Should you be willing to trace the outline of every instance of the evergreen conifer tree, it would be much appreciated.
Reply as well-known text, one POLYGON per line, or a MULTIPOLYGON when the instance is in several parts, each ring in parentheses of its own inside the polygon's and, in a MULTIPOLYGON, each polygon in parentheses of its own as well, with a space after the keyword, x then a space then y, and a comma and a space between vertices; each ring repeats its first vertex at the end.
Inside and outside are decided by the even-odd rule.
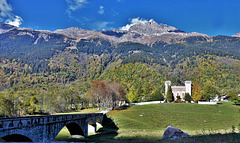
POLYGON ((186 93, 184 99, 186 101, 191 102, 192 100, 192 98, 189 93, 186 93))
POLYGON ((169 102, 170 102, 174 101, 174 99, 171 87, 169 85, 168 88, 166 96, 166 100, 169 102))

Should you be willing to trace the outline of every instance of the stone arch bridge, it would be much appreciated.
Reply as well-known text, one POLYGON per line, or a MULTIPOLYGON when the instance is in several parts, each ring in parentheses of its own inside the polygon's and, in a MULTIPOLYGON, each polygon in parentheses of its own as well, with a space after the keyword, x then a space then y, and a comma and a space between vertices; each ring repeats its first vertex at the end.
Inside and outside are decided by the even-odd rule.
POLYGON ((103 117, 103 113, 89 113, 87 114, 72 114, 62 115, 40 116, 18 117, 4 118, 0 118, 0 138, 1 138, 6 141, 16 141, 25 142, 23 141, 32 142, 52 142, 61 130, 62 128, 66 126, 72 136, 76 135, 80 135, 86 137, 88 136, 88 124, 90 124, 95 127, 95 132, 97 127, 95 123, 99 123, 102 124, 103 117))

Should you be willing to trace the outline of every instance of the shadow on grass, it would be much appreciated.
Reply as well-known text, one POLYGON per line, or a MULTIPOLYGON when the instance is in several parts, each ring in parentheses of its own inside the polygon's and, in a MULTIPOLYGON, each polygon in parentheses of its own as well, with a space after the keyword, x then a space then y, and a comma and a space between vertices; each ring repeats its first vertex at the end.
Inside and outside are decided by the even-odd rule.
POLYGON ((238 133, 231 133, 223 134, 217 133, 219 134, 202 135, 198 135, 190 137, 184 138, 180 140, 176 140, 166 139, 161 141, 164 143, 170 143, 168 142, 173 143, 204 143, 209 142, 226 143, 239 143, 240 141, 240 134, 238 133))
POLYGON ((104 126, 98 130, 95 135, 92 135, 88 137, 76 139, 76 138, 63 137, 56 139, 55 138, 55 142, 59 142, 63 141, 68 142, 109 142, 114 141, 114 136, 115 138, 118 134, 118 128, 115 124, 111 118, 109 118, 105 115, 104 114, 102 126, 104 126))
POLYGON ((118 129, 119 129, 116 125, 112 119, 107 117, 106 114, 105 114, 103 118, 103 122, 102 125, 103 127, 98 130, 97 133, 97 134, 90 136, 88 138, 84 138, 88 141, 93 142, 106 142, 113 141, 114 139, 118 134, 118 129))
POLYGON ((123 106, 119 106, 114 109, 115 110, 125 110, 129 108, 130 107, 132 106, 124 105, 123 106))
POLYGON ((240 134, 238 133, 229 133, 223 134, 217 133, 219 134, 201 135, 197 135, 190 137, 183 138, 178 140, 172 140, 169 138, 163 140, 162 141, 160 137, 158 138, 149 136, 139 135, 132 137, 116 137, 118 134, 118 129, 114 123, 112 122, 114 124, 110 124, 110 122, 106 122, 105 126, 103 128, 99 129, 96 135, 93 135, 86 138, 78 139, 68 139, 62 140, 60 141, 73 142, 86 142, 105 143, 109 143, 107 142, 116 143, 204 143, 208 142, 227 143, 239 143, 240 141, 240 134))
MULTIPOLYGON (((162 140, 160 139, 154 138, 150 138, 139 136, 139 137, 137 136, 133 138, 127 138, 123 137, 113 141, 113 142, 117 142, 138 143, 204 143, 209 142, 226 143, 239 143, 240 141, 240 134, 238 133, 229 133, 227 134, 219 134, 203 135, 199 135, 190 137, 182 138, 184 139, 175 140, 171 140, 170 138, 162 140)), ((110 140, 109 142, 111 142, 110 140)))

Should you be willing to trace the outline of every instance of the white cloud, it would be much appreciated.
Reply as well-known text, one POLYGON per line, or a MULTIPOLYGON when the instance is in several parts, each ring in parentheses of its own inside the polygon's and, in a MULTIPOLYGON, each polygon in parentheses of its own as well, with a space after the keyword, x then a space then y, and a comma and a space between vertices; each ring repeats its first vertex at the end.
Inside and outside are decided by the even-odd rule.
POLYGON ((88 1, 86 0, 65 0, 68 6, 68 8, 66 10, 67 13, 69 18, 73 19, 79 22, 81 22, 79 19, 73 16, 72 17, 72 12, 76 11, 77 10, 82 9, 87 3, 88 5, 88 1))
POLYGON ((0 0, 0 16, 3 17, 10 17, 11 15, 12 9, 11 5, 8 4, 6 0, 0 0))
MULTIPOLYGON (((68 15, 68 17, 78 22, 83 26, 89 25, 88 26, 89 28, 93 30, 101 30, 109 28, 109 25, 113 23, 114 22, 104 21, 96 21, 96 19, 95 18, 81 17, 82 18, 75 17, 73 12, 84 8, 90 3, 89 0, 65 0, 67 4, 68 7, 67 7, 66 11, 68 15)), ((104 8, 103 6, 99 6, 98 14, 102 15, 105 14, 104 8)))
POLYGON ((92 26, 94 31, 95 30, 104 30, 110 28, 108 26, 109 24, 113 24, 113 22, 105 21, 97 21, 99 22, 95 22, 92 26))
POLYGON ((134 18, 132 19, 130 24, 127 24, 127 25, 120 28, 122 30, 129 30, 130 27, 136 24, 141 23, 152 22, 153 20, 154 19, 146 20, 145 20, 141 18, 141 20, 138 16, 137 18, 134 18))
POLYGON ((104 13, 104 8, 105 7, 101 6, 100 5, 98 13, 101 15, 105 14, 104 13))
POLYGON ((75 11, 84 7, 84 5, 88 3, 87 0, 64 0, 67 2, 68 6, 68 10, 73 11, 75 11))
POLYGON ((19 16, 13 14, 12 12, 13 10, 11 5, 6 2, 8 1, 4 0, 0 0, 0 21, 4 22, 11 25, 19 27, 22 23, 23 19, 19 16))
POLYGON ((22 24, 23 19, 19 16, 18 17, 16 14, 15 19, 7 19, 6 22, 8 24, 18 27, 22 24))

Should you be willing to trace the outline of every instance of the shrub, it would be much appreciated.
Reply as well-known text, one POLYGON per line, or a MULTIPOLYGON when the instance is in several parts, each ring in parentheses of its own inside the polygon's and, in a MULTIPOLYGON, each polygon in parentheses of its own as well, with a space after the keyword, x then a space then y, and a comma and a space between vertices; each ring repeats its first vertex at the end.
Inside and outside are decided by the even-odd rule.
POLYGON ((192 98, 189 93, 186 93, 184 99, 186 101, 191 102, 192 100, 192 98))
POLYGON ((234 102, 234 104, 238 104, 240 101, 239 96, 238 98, 238 93, 236 92, 231 92, 229 93, 230 99, 230 101, 234 102))
POLYGON ((181 99, 177 99, 173 102, 176 103, 182 103, 181 99))
POLYGON ((178 100, 179 98, 181 101, 181 97, 180 96, 176 96, 178 100))
POLYGON ((163 101, 164 99, 164 97, 161 92, 160 89, 157 89, 151 96, 151 100, 154 101, 163 101))

